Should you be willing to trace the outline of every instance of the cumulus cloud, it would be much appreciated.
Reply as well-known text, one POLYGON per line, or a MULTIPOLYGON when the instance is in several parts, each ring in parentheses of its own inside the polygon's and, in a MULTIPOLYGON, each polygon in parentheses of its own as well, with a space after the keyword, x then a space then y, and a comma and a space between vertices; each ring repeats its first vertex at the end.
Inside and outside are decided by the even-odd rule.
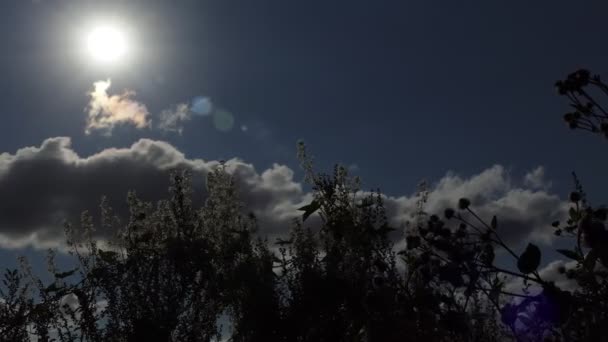
POLYGON ((525 175, 524 180, 524 184, 532 188, 541 189, 547 189, 551 187, 551 182, 545 180, 545 172, 544 167, 540 166, 525 175))
MULTIPOLYGON (((553 220, 563 219, 566 215, 568 204, 560 200, 559 197, 544 190, 529 189, 513 180, 505 168, 499 165, 495 165, 469 178, 462 178, 454 173, 450 172, 435 184, 429 188, 428 199, 425 209, 427 212, 440 214, 448 207, 455 208, 459 198, 465 197, 471 200, 473 209, 483 218, 489 221, 494 214, 498 217, 499 229, 503 234, 506 241, 512 243, 519 242, 523 239, 528 239, 549 244, 553 236, 550 224, 553 220)), ((416 212, 416 196, 403 196, 401 197, 387 198, 386 203, 394 225, 411 219, 411 214, 416 212)))
MULTIPOLYGON (((14 154, 0 153, 0 247, 21 247, 29 245, 39 248, 45 248, 63 242, 63 220, 78 222, 82 210, 90 210, 95 214, 102 196, 107 196, 112 206, 125 213, 125 201, 128 190, 134 190, 145 200, 153 201, 165 197, 167 192, 169 171, 177 168, 191 170, 194 175, 193 180, 198 201, 204 196, 204 176, 218 165, 219 161, 205 161, 201 159, 190 159, 166 142, 143 139, 126 148, 111 148, 87 157, 81 157, 71 148, 71 139, 65 137, 47 138, 39 147, 28 147, 20 149, 14 154)), ((236 175, 245 206, 261 218, 266 234, 287 228, 281 224, 297 215, 296 208, 303 195, 300 184, 293 181, 293 172, 287 167, 276 165, 259 174, 252 165, 235 158, 226 162, 228 171, 236 175)))
POLYGON ((181 135, 183 131, 183 126, 185 122, 191 120, 191 114, 190 109, 188 105, 184 103, 180 103, 172 108, 166 109, 160 112, 159 120, 158 129, 165 132, 175 132, 181 135))
MULTIPOLYGON (((142 139, 125 148, 110 148, 89 156, 80 156, 72 149, 70 138, 59 137, 46 139, 40 146, 23 148, 12 154, 0 154, 0 247, 20 247, 28 245, 40 248, 46 248, 63 241, 63 220, 78 222, 82 210, 96 211, 101 197, 105 195, 119 212, 126 213, 125 202, 127 191, 134 190, 145 200, 152 201, 166 197, 169 171, 176 168, 192 170, 196 199, 200 203, 204 196, 204 176, 218 165, 218 161, 189 158, 167 142, 142 139)), ((450 172, 430 188, 426 211, 439 214, 447 207, 453 207, 460 197, 470 198, 476 211, 483 217, 498 216, 500 229, 508 241, 516 242, 529 238, 548 242, 552 234, 549 223, 564 216, 567 205, 556 196, 542 190, 526 189, 512 181, 503 167, 497 165, 465 179, 450 172)), ((276 164, 259 172, 254 166, 239 159, 231 159, 226 162, 228 172, 235 176, 240 196, 246 209, 254 212, 260 220, 260 234, 279 234, 288 232, 292 219, 301 215, 296 209, 311 200, 311 194, 303 190, 302 184, 294 180, 294 171, 285 165, 276 164)), ((410 219, 416 208, 416 198, 413 194, 396 197, 384 197, 389 218, 394 225, 399 225, 410 219)))
POLYGON ((87 111, 88 117, 85 132, 88 134, 95 130, 99 130, 109 135, 115 126, 125 124, 131 124, 138 128, 150 127, 149 113, 145 105, 132 99, 135 94, 133 91, 125 91, 121 94, 115 95, 109 95, 108 90, 111 85, 111 80, 94 82, 94 91, 89 93, 90 97, 90 101, 87 107, 87 111))

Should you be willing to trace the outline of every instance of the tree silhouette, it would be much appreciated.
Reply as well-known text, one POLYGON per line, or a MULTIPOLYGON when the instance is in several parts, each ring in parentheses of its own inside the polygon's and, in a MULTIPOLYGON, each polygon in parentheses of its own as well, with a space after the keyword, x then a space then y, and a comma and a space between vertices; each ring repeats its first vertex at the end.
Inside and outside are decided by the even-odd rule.
MULTIPOLYGON (((230 341, 397 341, 408 340, 447 341, 602 341, 608 334, 608 233, 605 226, 608 212, 604 207, 591 208, 577 176, 567 222, 552 222, 556 235, 570 239, 572 248, 556 250, 575 265, 558 269, 564 278, 575 280, 577 289, 563 289, 540 275, 541 249, 530 242, 520 254, 505 242, 499 217, 481 217, 470 200, 462 197, 442 213, 426 213, 425 206, 428 194, 423 184, 419 192, 415 216, 403 233, 389 224, 381 191, 362 191, 358 178, 349 175, 346 168, 337 165, 331 174, 317 173, 303 144, 299 144, 298 154, 313 196, 311 202, 301 207, 302 218, 295 220, 287 233, 273 241, 259 235, 256 218, 241 205, 234 180, 223 163, 207 176, 207 199, 200 208, 193 207, 189 172, 177 171, 170 176, 169 196, 155 205, 141 201, 133 192, 126 196, 131 213, 124 224, 104 199, 100 206, 101 219, 96 223, 88 212, 83 213, 79 226, 66 224, 66 243, 77 267, 60 271, 54 261, 55 252, 49 251, 47 266, 54 279, 46 285, 33 273, 24 258, 20 270, 6 270, 0 289, 0 340, 5 341, 133 341, 213 341, 228 337, 230 341), (511 258, 511 267, 498 266, 495 259, 499 250, 511 258), (513 291, 507 284, 522 283, 520 291, 513 291)), ((607 114, 587 89, 593 86, 608 95, 608 87, 582 69, 557 84, 561 94, 569 97, 576 112, 565 115, 570 127, 606 134, 607 114)))

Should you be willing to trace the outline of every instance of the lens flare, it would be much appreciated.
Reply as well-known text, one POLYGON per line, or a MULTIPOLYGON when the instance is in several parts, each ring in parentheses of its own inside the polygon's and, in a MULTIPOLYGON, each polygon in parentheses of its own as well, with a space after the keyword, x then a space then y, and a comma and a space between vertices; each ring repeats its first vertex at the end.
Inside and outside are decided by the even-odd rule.
POLYGON ((213 123, 216 129, 223 132, 227 132, 232 130, 235 121, 234 117, 232 113, 226 110, 221 109, 213 112, 213 123))
POLYGON ((191 111, 199 115, 201 115, 205 116, 211 114, 211 113, 213 109, 213 105, 211 101, 208 97, 198 96, 192 100, 191 105, 191 111))

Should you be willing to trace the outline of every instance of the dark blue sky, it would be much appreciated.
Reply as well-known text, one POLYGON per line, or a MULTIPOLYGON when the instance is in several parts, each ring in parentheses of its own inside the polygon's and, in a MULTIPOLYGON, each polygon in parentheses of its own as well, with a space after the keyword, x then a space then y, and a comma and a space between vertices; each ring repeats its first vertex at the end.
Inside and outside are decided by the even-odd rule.
POLYGON ((323 167, 335 162, 356 163, 367 187, 380 187, 390 194, 411 193, 419 179, 437 180, 449 170, 467 176, 497 163, 510 167, 518 175, 538 165, 544 166, 558 193, 566 194, 571 188, 569 171, 577 169, 592 196, 608 190, 603 177, 608 172, 603 139, 578 132, 569 132, 560 117, 569 108, 553 87, 554 81, 582 66, 608 77, 608 48, 605 24, 608 5, 602 2, 542 1, 477 2, 429 1, 78 1, 44 0, 35 2, 6 0, 0 3, 0 88, 0 151, 13 153, 23 146, 38 146, 46 137, 71 136, 74 148, 84 156, 106 147, 127 146, 141 137, 167 140, 191 157, 208 159, 240 157, 262 169, 277 161, 296 168, 295 141, 303 138, 323 167), (249 131, 219 132, 199 117, 189 122, 182 136, 120 128, 110 137, 84 134, 86 94, 94 81, 111 78, 114 90, 133 89, 152 114, 201 94, 235 114, 237 127, 247 124, 249 131), (80 55, 77 34, 87 29, 88 19, 114 16, 131 27, 134 33, 132 57, 126 66, 115 69, 92 65, 80 55))

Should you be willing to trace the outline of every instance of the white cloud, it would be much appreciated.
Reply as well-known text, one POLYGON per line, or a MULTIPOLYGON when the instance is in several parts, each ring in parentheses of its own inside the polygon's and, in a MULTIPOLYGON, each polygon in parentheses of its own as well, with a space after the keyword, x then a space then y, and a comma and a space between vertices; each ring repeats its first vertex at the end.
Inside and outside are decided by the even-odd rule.
POLYGON ((190 109, 188 105, 184 103, 180 103, 171 108, 161 111, 159 119, 158 129, 165 132, 175 132, 181 135, 183 131, 184 122, 191 120, 191 114, 190 109))
MULTIPOLYGON (((204 176, 217 166, 220 162, 186 158, 182 152, 166 142, 143 139, 126 148, 111 148, 87 157, 81 157, 71 148, 71 139, 64 137, 46 139, 41 146, 22 148, 14 154, 0 154, 0 246, 16 248, 27 246, 45 248, 60 244, 63 240, 63 220, 67 219, 77 223, 81 212, 86 209, 96 213, 101 197, 105 195, 119 212, 126 213, 125 201, 128 190, 135 190, 143 200, 153 201, 166 197, 169 171, 176 168, 192 170, 196 197, 198 201, 204 196, 204 176)), ((300 184, 293 180, 293 172, 285 166, 276 165, 260 173, 252 165, 235 158, 226 162, 227 170, 236 175, 241 197, 247 209, 253 211, 260 219, 264 234, 287 230, 286 221, 298 214, 295 208, 304 195, 300 184)))
POLYGON ((132 99, 135 94, 133 91, 125 91, 121 94, 117 95, 109 95, 108 90, 111 85, 111 80, 94 82, 94 91, 89 93, 90 97, 90 101, 87 108, 88 117, 85 131, 87 135, 96 130, 102 131, 109 136, 116 125, 127 124, 131 124, 140 129, 150 126, 149 113, 145 105, 132 99))
MULTIPOLYGON (((189 158, 167 142, 142 139, 125 148, 109 148, 88 157, 81 157, 71 148, 71 139, 64 137, 46 139, 41 146, 22 148, 14 154, 5 153, 0 155, 0 245, 7 247, 22 247, 28 245, 44 248, 64 240, 62 223, 65 218, 77 223, 82 210, 88 209, 95 213, 102 195, 107 196, 113 206, 126 213, 125 198, 127 191, 134 190, 145 200, 153 201, 165 197, 169 170, 176 168, 192 170, 196 199, 200 201, 204 196, 204 176, 220 162, 189 158)), ((449 172, 429 189, 427 212, 441 214, 446 207, 455 207, 459 197, 470 197, 474 209, 483 217, 489 220, 494 215, 498 216, 499 229, 509 243, 531 240, 550 242, 552 235, 551 222, 563 218, 568 204, 544 190, 525 189, 516 185, 502 166, 496 165, 468 178, 449 172)), ((302 184, 294 180, 294 171, 285 165, 274 164, 270 168, 258 171, 253 165, 236 158, 227 161, 227 170, 235 176, 239 193, 246 209, 254 212, 259 219, 261 234, 278 234, 287 232, 291 226, 291 220, 301 215, 297 208, 311 200, 311 194, 304 191, 302 184)), ((414 194, 395 197, 384 197, 390 221, 397 227, 409 219, 417 208, 414 194)), ((313 216, 310 223, 317 221, 313 216)))
MULTIPOLYGON (((496 165, 466 179, 450 172, 429 189, 428 201, 426 205, 427 212, 441 215, 446 208, 456 208, 459 198, 465 197, 471 200, 473 209, 483 218, 489 222, 495 214, 498 219, 498 229, 507 241, 513 243, 528 239, 545 243, 550 242, 553 237, 553 230, 550 226, 550 222, 565 218, 568 206, 555 195, 543 190, 528 189, 516 185, 506 170, 501 165, 496 165)), ((402 197, 387 198, 386 204, 390 211, 394 224, 412 219, 411 214, 416 212, 416 196, 402 197)))
POLYGON ((545 180, 545 171, 542 166, 538 166, 538 167, 525 175, 524 180, 524 185, 525 185, 531 188, 540 189, 547 189, 551 187, 551 182, 545 180))

